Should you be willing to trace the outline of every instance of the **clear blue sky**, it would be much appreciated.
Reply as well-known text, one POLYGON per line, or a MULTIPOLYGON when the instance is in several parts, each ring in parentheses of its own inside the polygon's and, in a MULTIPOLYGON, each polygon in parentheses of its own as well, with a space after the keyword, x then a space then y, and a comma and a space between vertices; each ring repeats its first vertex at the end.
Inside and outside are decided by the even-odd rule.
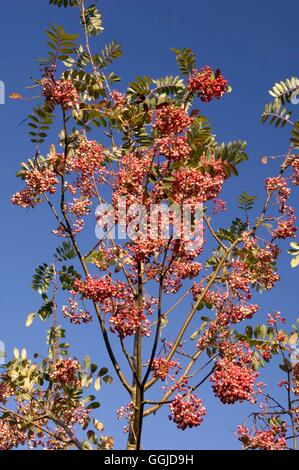
MULTIPOLYGON (((257 195, 261 205, 264 176, 276 170, 274 166, 260 165, 260 156, 285 153, 288 144, 286 131, 276 131, 260 124, 260 115, 264 105, 269 99, 267 91, 275 81, 298 73, 299 61, 298 20, 298 1, 290 0, 281 14, 281 2, 274 0, 253 0, 249 2, 232 1, 168 0, 101 0, 99 4, 102 10, 106 29, 104 35, 98 39, 101 43, 116 39, 122 44, 126 56, 116 64, 115 71, 121 74, 125 83, 137 75, 147 74, 156 77, 178 73, 170 47, 192 47, 198 55, 199 65, 209 65, 220 68, 233 87, 233 93, 222 100, 200 108, 212 121, 219 140, 246 139, 251 160, 240 168, 240 178, 231 179, 225 192, 228 201, 234 209, 236 196, 243 190, 257 195)), ((0 315, 1 319, 0 340, 5 341, 8 353, 15 346, 26 346, 30 352, 42 349, 45 326, 37 322, 28 330, 24 325, 27 314, 39 307, 39 299, 29 288, 34 267, 43 261, 51 260, 51 254, 58 241, 48 233, 54 227, 45 206, 29 212, 11 206, 10 195, 19 189, 19 183, 14 176, 20 161, 32 156, 32 147, 28 141, 26 125, 18 126, 30 110, 30 102, 12 102, 7 99, 6 105, 0 107, 1 163, 1 275, 0 315)), ((48 25, 55 22, 64 25, 69 32, 78 30, 77 9, 64 10, 49 6, 47 0, 20 1, 8 2, 1 2, 0 80, 6 83, 7 95, 13 91, 24 92, 24 87, 31 84, 30 77, 39 74, 35 59, 46 54, 44 31, 48 25)), ((223 406, 214 399, 209 386, 201 390, 201 396, 207 407, 208 414, 204 423, 199 429, 184 432, 178 431, 167 419, 167 410, 145 422, 144 448, 213 449, 235 449, 239 447, 233 433, 237 425, 250 409, 245 405, 223 406)), ((282 280, 274 291, 262 298, 263 312, 280 309, 287 318, 295 318, 298 314, 296 292, 298 281, 298 271, 291 271, 287 254, 280 264, 282 280)), ((123 442, 122 426, 116 422, 114 409, 128 401, 116 383, 104 389, 99 398, 103 405, 98 416, 106 425, 106 432, 116 436, 119 447, 123 442)), ((75 353, 81 356, 90 351, 94 361, 104 365, 108 363, 103 347, 98 345, 98 336, 93 325, 81 329, 70 328, 70 337, 75 353)), ((265 377, 274 375, 271 365, 265 377)), ((91 228, 90 237, 94 236, 91 228)))

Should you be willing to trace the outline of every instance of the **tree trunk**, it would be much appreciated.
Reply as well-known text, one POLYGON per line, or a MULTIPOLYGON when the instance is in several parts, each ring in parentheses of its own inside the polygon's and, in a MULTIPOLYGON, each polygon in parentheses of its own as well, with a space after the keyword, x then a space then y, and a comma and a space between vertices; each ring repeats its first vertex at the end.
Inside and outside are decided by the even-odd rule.
MULTIPOLYGON (((132 414, 131 418, 127 448, 129 450, 140 450, 143 416, 143 402, 144 388, 142 385, 142 327, 140 327, 135 336, 134 345, 134 366, 135 374, 133 374, 133 385, 134 391, 131 398, 133 406, 132 414)), ((142 308, 143 300, 143 288, 142 269, 142 265, 139 261, 138 266, 138 290, 137 305, 140 310, 142 308)))
POLYGON ((142 427, 143 415, 143 392, 142 394, 140 388, 136 383, 134 392, 134 396, 132 396, 132 400, 134 407, 132 413, 130 424, 129 434, 127 446, 127 450, 140 450, 141 442, 142 427))

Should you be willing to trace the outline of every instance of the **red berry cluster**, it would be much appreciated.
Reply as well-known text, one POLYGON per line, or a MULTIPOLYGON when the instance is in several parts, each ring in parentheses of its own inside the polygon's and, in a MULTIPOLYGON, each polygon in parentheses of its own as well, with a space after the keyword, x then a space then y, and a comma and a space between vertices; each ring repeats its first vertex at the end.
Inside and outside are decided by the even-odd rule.
POLYGON ((74 299, 76 298, 69 298, 69 306, 63 306, 62 308, 62 312, 65 318, 68 318, 72 324, 80 325, 80 324, 84 323, 88 323, 92 321, 92 316, 86 311, 78 308, 78 302, 74 299))
POLYGON ((256 345, 257 352, 258 351, 259 351, 261 355, 266 362, 269 362, 272 357, 273 353, 271 346, 267 344, 263 345, 256 345))
POLYGON ((22 422, 18 423, 17 421, 14 423, 9 422, 2 419, 0 422, 0 450, 5 451, 24 445, 27 439, 27 433, 22 430, 22 422))
POLYGON ((116 180, 116 192, 115 190, 112 196, 113 206, 117 208, 119 197, 122 196, 126 196, 126 205, 129 207, 134 204, 144 204, 144 182, 153 164, 153 157, 150 152, 141 154, 133 153, 125 154, 122 159, 120 168, 116 180))
POLYGON ((160 136, 174 136, 178 135, 188 128, 192 124, 192 119, 187 114, 184 109, 180 108, 170 105, 161 108, 157 110, 156 115, 156 120, 154 125, 154 129, 156 129, 160 136))
POLYGON ((294 365, 293 370, 293 378, 294 386, 293 391, 295 395, 299 395, 299 363, 298 363, 294 365))
POLYGON ((109 321, 112 332, 117 332, 121 338, 135 334, 138 329, 141 328, 141 334, 147 336, 150 334, 148 327, 149 322, 144 312, 147 309, 149 314, 151 302, 144 302, 145 305, 140 308, 137 307, 132 291, 128 288, 122 282, 118 281, 114 283, 108 275, 101 278, 92 278, 89 274, 84 281, 77 279, 74 284, 74 290, 80 293, 83 299, 90 299, 100 304, 102 311, 110 315, 109 321))
POLYGON ((232 404, 238 401, 240 402, 247 401, 253 402, 254 385, 258 374, 253 368, 252 363, 252 353, 249 347, 246 343, 242 344, 237 343, 236 345, 230 344, 223 346, 223 355, 217 364, 210 380, 213 384, 213 390, 216 396, 225 404, 232 404))
POLYGON ((4 382, 2 383, 0 383, 0 403, 5 404, 7 400, 14 392, 14 390, 12 386, 4 382))
MULTIPOLYGON (((178 367, 179 363, 176 361, 168 361, 164 358, 162 357, 158 357, 160 358, 155 358, 152 363, 152 369, 155 373, 153 374, 155 378, 159 378, 164 381, 165 381, 170 370, 178 367)), ((178 368, 177 370, 178 373, 178 368)))
POLYGON ((96 172, 100 172, 104 169, 102 165, 104 156, 103 155, 103 146, 99 144, 94 140, 89 141, 89 140, 82 139, 79 144, 72 156, 68 158, 67 163, 67 171, 77 173, 83 178, 92 177, 96 172))
POLYGON ((83 299, 90 299, 96 302, 102 302, 109 298, 114 297, 118 297, 124 284, 120 283, 115 284, 109 276, 104 276, 100 278, 94 277, 88 275, 84 281, 77 279, 74 284, 74 290, 80 293, 83 299))
POLYGON ((281 425, 272 425, 270 429, 264 430, 257 430, 251 435, 247 427, 242 425, 238 427, 237 434, 238 438, 242 443, 244 448, 249 449, 256 449, 269 451, 272 450, 285 450, 287 446, 286 439, 286 423, 282 423, 281 425))
POLYGON ((177 261, 173 262, 172 266, 165 277, 165 281, 163 287, 164 291, 167 293, 175 293, 179 291, 183 285, 183 280, 188 279, 192 279, 198 276, 202 268, 202 263, 194 262, 190 259, 185 259, 187 260, 182 259, 182 261, 177 261))
POLYGON ((58 180, 55 172, 47 168, 43 170, 38 170, 40 169, 36 168, 31 171, 25 171, 25 180, 28 186, 33 190, 35 194, 41 194, 47 192, 53 195, 56 191, 56 185, 58 184, 58 180))
POLYGON ((203 173, 194 168, 182 167, 175 171, 173 175, 175 180, 170 190, 171 195, 174 201, 179 204, 182 202, 189 203, 201 203, 213 199, 219 195, 226 177, 224 170, 222 161, 211 158, 209 159, 204 156, 200 157, 199 165, 203 168, 208 165, 212 169, 211 174, 207 172, 203 173))
POLYGON ((167 158, 174 161, 185 160, 188 158, 191 151, 191 148, 187 141, 187 136, 180 136, 178 137, 163 137, 155 140, 155 145, 157 150, 167 158))
POLYGON ((67 359, 59 360, 56 364, 54 370, 51 375, 52 380, 58 382, 62 385, 76 385, 78 382, 77 374, 80 369, 80 365, 78 361, 74 359, 69 358, 67 359))
POLYGON ((171 416, 170 414, 169 419, 176 423, 179 429, 184 430, 188 427, 192 428, 201 424, 206 413, 206 408, 202 405, 202 401, 195 395, 189 395, 183 396, 178 393, 170 405, 171 416))
POLYGON ((294 208, 290 207, 288 207, 286 214, 286 218, 278 221, 277 228, 272 232, 273 239, 280 239, 293 238, 296 236, 297 228, 295 225, 296 217, 294 214, 294 208))
POLYGON ((297 155, 297 158, 292 161, 293 175, 292 174, 293 178, 292 181, 295 186, 299 186, 299 159, 297 155))
POLYGON ((52 76, 48 76, 42 80, 42 90, 43 94, 47 101, 53 105, 60 105, 66 110, 71 109, 78 105, 79 101, 78 93, 73 84, 71 80, 67 80, 63 79, 56 81, 52 76))
POLYGON ((274 285, 280 278, 275 269, 275 262, 278 256, 279 252, 277 245, 273 244, 268 244, 263 248, 259 248, 258 246, 249 248, 249 247, 246 241, 243 249, 240 253, 240 259, 235 260, 232 264, 232 269, 228 279, 228 283, 232 294, 240 299, 251 298, 250 288, 257 282, 262 285, 268 290, 272 289, 274 285), (248 259, 252 261, 248 264, 248 259))
POLYGON ((141 327, 141 335, 145 336, 149 336, 150 332, 148 329, 149 322, 144 313, 138 308, 134 304, 130 303, 122 302, 117 306, 115 313, 112 313, 109 320, 111 327, 111 332, 117 332, 120 337, 123 338, 127 336, 133 336, 141 327))
POLYGON ((227 361, 221 361, 215 370, 210 381, 214 382, 213 389, 216 396, 225 404, 232 404, 238 401, 242 402, 245 400, 252 401, 252 394, 255 381, 257 374, 251 369, 237 363, 233 364, 227 361))
POLYGON ((244 320, 252 318, 252 316, 256 313, 259 308, 260 307, 256 304, 248 305, 243 304, 240 304, 236 305, 231 305, 231 308, 228 309, 228 314, 229 318, 232 323, 237 323, 244 320))
POLYGON ((47 192, 53 195, 56 191, 56 185, 58 184, 58 180, 56 175, 54 171, 48 168, 38 169, 40 168, 35 168, 30 171, 25 171, 24 175, 27 186, 22 190, 13 195, 12 199, 12 203, 21 207, 26 208, 30 207, 34 207, 38 200, 37 196, 38 196, 47 192))
POLYGON ((291 192, 291 188, 288 188, 286 179, 281 176, 277 177, 270 177, 266 179, 265 184, 266 190, 269 192, 277 191, 278 193, 277 200, 280 206, 280 210, 282 213, 284 212, 286 207, 286 203, 289 197, 291 192))
POLYGON ((31 189, 29 188, 25 188, 23 189, 12 196, 11 200, 13 204, 21 207, 24 208, 34 207, 36 203, 36 199, 31 189))
POLYGON ((195 69, 192 74, 189 78, 188 83, 188 89, 193 93, 197 93, 203 102, 209 102, 214 98, 219 99, 228 89, 228 81, 224 79, 219 69, 214 73, 212 69, 208 66, 205 66, 199 71, 195 69))
POLYGON ((286 324, 286 319, 282 317, 280 310, 275 312, 270 314, 267 314, 267 321, 268 325, 273 326, 277 325, 278 321, 279 322, 283 324, 286 324))
POLYGON ((126 96, 122 93, 117 90, 113 90, 110 92, 110 96, 111 98, 114 102, 115 106, 120 108, 124 106, 126 102, 126 96))

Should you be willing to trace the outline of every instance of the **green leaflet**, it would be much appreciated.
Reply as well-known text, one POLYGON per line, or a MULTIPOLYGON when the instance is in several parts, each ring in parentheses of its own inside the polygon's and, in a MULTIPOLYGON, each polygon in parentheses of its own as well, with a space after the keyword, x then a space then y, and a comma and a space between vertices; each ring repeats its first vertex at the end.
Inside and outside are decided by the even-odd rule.
POLYGON ((55 6, 62 7, 68 8, 67 7, 79 6, 80 2, 79 0, 49 0, 49 4, 51 4, 55 6))
POLYGON ((28 116, 28 125, 30 128, 29 134, 31 138, 31 142, 32 142, 38 145, 44 142, 47 137, 50 128, 53 122, 53 115, 51 107, 46 104, 44 106, 40 107, 33 108, 33 113, 28 116))
POLYGON ((96 36, 102 33, 104 29, 103 27, 101 14, 98 9, 94 5, 90 5, 84 12, 84 16, 83 17, 83 12, 81 12, 81 20, 83 25, 86 29, 87 33, 91 36, 96 36))
POLYGON ((177 62, 180 70, 182 74, 186 76, 191 74, 195 67, 196 61, 196 56, 194 52, 191 49, 187 48, 180 49, 172 48, 171 50, 175 53, 177 62))
POLYGON ((56 60, 64 61, 68 60, 70 55, 74 53, 76 45, 76 41, 79 36, 78 34, 67 34, 63 27, 59 25, 55 26, 51 26, 46 32, 48 39, 47 44, 49 48, 49 54, 48 58, 39 60, 41 63, 46 64, 58 61, 56 60))

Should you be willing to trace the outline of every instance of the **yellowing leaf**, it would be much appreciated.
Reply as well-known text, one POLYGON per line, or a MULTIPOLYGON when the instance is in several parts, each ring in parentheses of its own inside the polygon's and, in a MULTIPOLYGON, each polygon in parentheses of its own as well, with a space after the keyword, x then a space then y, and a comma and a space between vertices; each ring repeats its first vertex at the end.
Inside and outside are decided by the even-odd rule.
POLYGON ((37 313, 33 312, 29 314, 26 320, 26 327, 28 327, 32 324, 34 319, 36 315, 36 314, 37 313))
POLYGON ((10 94, 9 97, 11 99, 17 100, 21 100, 24 99, 22 95, 16 92, 14 92, 10 94))
POLYGON ((290 245, 293 249, 295 249, 299 251, 299 244, 296 242, 291 242, 290 245))
POLYGON ((13 353, 15 358, 18 359, 19 357, 19 350, 16 348, 14 348, 13 353))
POLYGON ((298 339, 298 333, 294 332, 289 338, 289 342, 288 340, 289 345, 293 345, 293 344, 297 343, 298 339))
POLYGON ((103 431, 104 430, 104 426, 103 423, 102 423, 96 419, 93 420, 95 428, 99 431, 103 431))
POLYGON ((26 359, 27 355, 27 352, 25 348, 23 348, 21 352, 21 356, 22 360, 26 359))
POLYGON ((54 144, 51 144, 50 147, 50 156, 55 156, 57 154, 56 149, 54 144))
POLYGON ((95 382, 94 386, 96 391, 99 391, 101 387, 101 380, 99 376, 95 381, 95 382))
POLYGON ((298 266, 299 264, 299 255, 294 257, 293 257, 291 261, 291 267, 294 268, 298 266))

